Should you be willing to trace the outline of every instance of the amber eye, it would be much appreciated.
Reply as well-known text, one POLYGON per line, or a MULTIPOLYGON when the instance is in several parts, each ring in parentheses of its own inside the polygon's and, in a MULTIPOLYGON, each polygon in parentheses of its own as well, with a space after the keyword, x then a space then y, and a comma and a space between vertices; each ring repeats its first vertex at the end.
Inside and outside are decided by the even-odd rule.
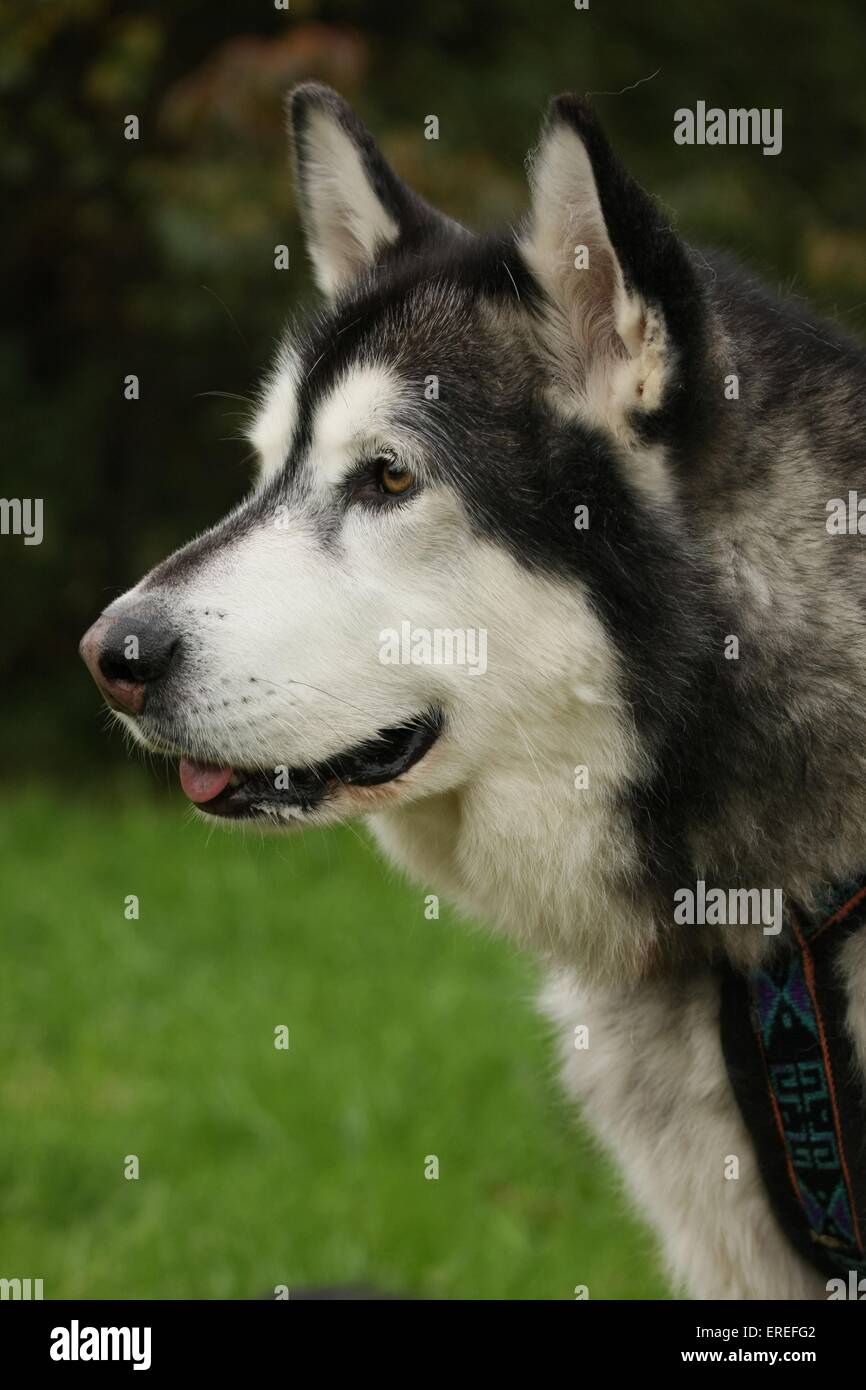
POLYGON ((389 459, 381 459, 378 468, 378 482, 383 491, 391 495, 399 495, 408 492, 416 481, 412 472, 401 465, 389 459))

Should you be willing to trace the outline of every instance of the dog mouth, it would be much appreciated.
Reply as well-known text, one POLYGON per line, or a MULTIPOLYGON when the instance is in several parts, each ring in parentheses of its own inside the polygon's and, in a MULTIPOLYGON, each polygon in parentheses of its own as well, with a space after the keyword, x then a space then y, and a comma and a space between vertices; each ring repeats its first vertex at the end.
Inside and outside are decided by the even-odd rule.
POLYGON ((281 810, 297 813, 310 813, 335 792, 348 787, 371 788, 393 782, 414 767, 432 747, 442 733, 443 719, 439 709, 430 709, 409 722, 380 730, 368 739, 320 763, 305 767, 278 766, 250 770, 180 758, 179 773, 182 789, 199 810, 218 817, 242 819, 263 815, 278 815, 281 810))

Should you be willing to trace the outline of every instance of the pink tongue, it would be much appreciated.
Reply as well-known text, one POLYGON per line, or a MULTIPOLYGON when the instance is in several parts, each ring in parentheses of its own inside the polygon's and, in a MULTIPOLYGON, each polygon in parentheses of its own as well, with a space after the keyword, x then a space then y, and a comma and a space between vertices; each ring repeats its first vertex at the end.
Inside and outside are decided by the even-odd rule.
POLYGON ((192 761, 184 757, 180 759, 179 766, 180 782, 183 790, 190 800, 196 803, 204 803, 219 795, 227 785, 232 775, 232 769, 228 767, 218 767, 192 761))

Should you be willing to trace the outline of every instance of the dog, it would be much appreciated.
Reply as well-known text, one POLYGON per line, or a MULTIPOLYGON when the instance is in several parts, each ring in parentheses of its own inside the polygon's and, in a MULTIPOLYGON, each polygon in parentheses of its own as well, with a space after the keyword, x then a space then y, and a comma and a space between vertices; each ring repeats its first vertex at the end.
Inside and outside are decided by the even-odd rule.
MULTIPOLYGON (((82 640, 82 654, 115 716, 144 747, 178 759, 181 787, 203 816, 231 824, 294 828, 364 817, 385 855, 422 885, 541 956, 547 975, 542 1004, 558 1036, 565 1084, 620 1167, 628 1193, 655 1230, 673 1286, 694 1298, 826 1298, 827 1270, 790 1236, 737 1092, 719 1021, 727 979, 746 979, 775 961, 783 933, 762 914, 744 922, 706 911, 699 922, 675 921, 677 894, 779 892, 804 915, 863 870, 866 815, 866 553, 854 527, 832 526, 832 503, 866 489, 866 358, 837 328, 768 293, 725 258, 692 250, 615 156, 588 101, 568 94, 552 101, 530 162, 530 210, 507 234, 476 234, 432 208, 401 181, 350 107, 331 89, 307 82, 287 102, 298 199, 323 310, 286 334, 249 426, 259 465, 253 490, 225 519, 172 555, 107 608, 82 640)), ((859 1085, 866 1070, 866 933, 850 932, 833 966, 842 988, 841 1022, 859 1085)))

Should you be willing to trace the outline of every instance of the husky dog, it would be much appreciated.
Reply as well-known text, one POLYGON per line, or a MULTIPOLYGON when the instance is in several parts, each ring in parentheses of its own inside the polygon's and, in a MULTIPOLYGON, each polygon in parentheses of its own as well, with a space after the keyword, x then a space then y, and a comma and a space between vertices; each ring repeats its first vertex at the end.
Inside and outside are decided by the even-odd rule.
MULTIPOLYGON (((617 162, 588 102, 568 94, 553 101, 530 165, 531 206, 523 225, 505 235, 476 235, 431 208, 402 183, 344 100, 326 87, 304 83, 289 98, 297 187, 312 264, 327 307, 282 343, 250 429, 260 464, 253 492, 225 519, 166 560, 108 608, 82 641, 82 653, 119 720, 147 747, 177 758, 184 792, 208 817, 291 828, 365 816, 384 853, 422 884, 541 955, 549 975, 543 1003, 561 1037, 565 1082, 620 1165, 632 1197, 657 1231, 674 1285, 697 1298, 824 1297, 826 1280, 790 1245, 775 1217, 725 1068, 719 1035, 719 965, 754 969, 775 945, 762 925, 676 924, 674 893, 698 882, 734 889, 780 889, 803 906, 863 865, 866 816, 866 551, 856 536, 830 534, 827 504, 866 484, 866 358, 856 345, 680 239, 653 201, 617 162), (416 633, 485 634, 486 669, 432 656, 416 633), (394 660, 384 650, 392 634, 413 634, 394 660)), ((866 1069, 866 932, 849 940, 841 957, 856 1055, 866 1069)))

